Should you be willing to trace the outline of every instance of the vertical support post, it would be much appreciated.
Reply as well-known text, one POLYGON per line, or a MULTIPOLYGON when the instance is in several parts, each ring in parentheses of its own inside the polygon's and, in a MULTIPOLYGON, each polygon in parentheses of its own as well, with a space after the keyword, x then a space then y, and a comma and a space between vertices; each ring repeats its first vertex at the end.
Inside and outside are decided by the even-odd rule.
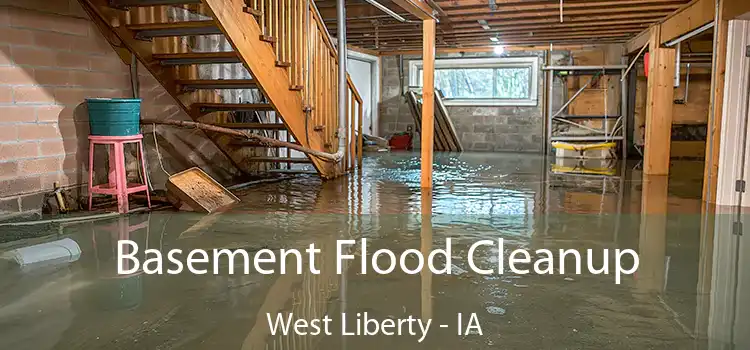
POLYGON ((432 176, 434 133, 434 78, 436 21, 433 19, 427 19, 423 21, 423 89, 421 139, 421 187, 424 189, 431 189, 433 185, 432 182, 432 176))
POLYGON ((716 203, 719 168, 719 163, 721 131, 723 116, 725 75, 726 71, 728 36, 729 24, 724 15, 724 9, 725 1, 718 1, 716 6, 711 81, 711 90, 709 116, 707 128, 707 137, 702 200, 707 203, 716 203))
MULTIPOLYGON (((432 214, 433 197, 431 191, 425 191, 421 193, 421 217, 420 250, 424 257, 429 255, 433 248, 433 231, 431 218, 432 214)), ((421 304, 421 319, 432 319, 433 315, 432 289, 433 279, 432 271, 428 268, 423 268, 420 273, 421 281, 421 290, 420 294, 421 304)))
MULTIPOLYGON (((639 290, 651 292, 662 292, 665 286, 666 250, 666 238, 668 199, 668 176, 652 176, 644 175, 643 180, 639 242, 638 254, 640 258, 640 265, 637 276, 636 285, 639 290)), ((670 86, 673 81, 671 74, 668 79, 670 86)))
POLYGON ((650 55, 646 113, 645 147, 644 158, 644 175, 669 175, 672 118, 674 95, 675 53, 674 49, 660 47, 660 35, 661 27, 658 25, 651 28, 650 39, 650 55))

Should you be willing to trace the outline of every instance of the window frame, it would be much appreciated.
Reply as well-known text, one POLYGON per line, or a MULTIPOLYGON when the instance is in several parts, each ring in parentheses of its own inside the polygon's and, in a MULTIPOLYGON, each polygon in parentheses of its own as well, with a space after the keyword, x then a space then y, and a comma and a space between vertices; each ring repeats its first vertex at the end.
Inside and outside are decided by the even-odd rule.
MULTIPOLYGON (((530 79, 529 98, 523 99, 505 99, 499 98, 469 99, 465 98, 459 99, 444 99, 445 106, 538 106, 539 95, 539 58, 534 56, 528 57, 501 57, 479 58, 456 58, 437 59, 435 62, 435 69, 466 68, 464 69, 477 68, 530 68, 530 79)), ((409 62, 409 87, 422 87, 419 83, 419 72, 423 66, 423 60, 413 60, 409 62)))

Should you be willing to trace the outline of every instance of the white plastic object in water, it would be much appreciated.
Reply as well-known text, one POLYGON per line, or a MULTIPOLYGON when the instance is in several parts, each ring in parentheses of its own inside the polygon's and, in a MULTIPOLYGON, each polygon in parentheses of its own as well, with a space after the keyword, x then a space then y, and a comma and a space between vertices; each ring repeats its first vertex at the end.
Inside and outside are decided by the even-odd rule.
POLYGON ((77 261, 81 254, 81 250, 78 244, 70 238, 66 238, 61 240, 15 249, 3 254, 8 258, 12 259, 21 267, 37 263, 56 261, 67 263, 77 261))

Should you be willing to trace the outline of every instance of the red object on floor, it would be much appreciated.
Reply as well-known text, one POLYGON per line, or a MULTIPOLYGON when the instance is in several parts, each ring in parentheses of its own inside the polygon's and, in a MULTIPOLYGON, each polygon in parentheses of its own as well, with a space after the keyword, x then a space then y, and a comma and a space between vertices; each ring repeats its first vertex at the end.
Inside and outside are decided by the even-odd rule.
POLYGON ((398 134, 394 134, 389 141, 389 145, 392 150, 410 150, 412 147, 412 135, 409 133, 402 133, 398 134))
POLYGON ((646 52, 644 55, 644 64, 645 76, 648 77, 649 75, 649 64, 650 56, 649 52, 646 52))
POLYGON ((139 148, 142 174, 144 178, 144 183, 147 176, 145 164, 145 156, 142 142, 143 136, 140 134, 129 136, 89 136, 89 180, 88 184, 89 210, 92 210, 92 199, 94 193, 101 194, 113 195, 117 197, 118 205, 118 212, 122 214, 129 212, 128 194, 146 191, 148 207, 151 208, 150 196, 147 183, 139 184, 127 183, 127 176, 125 167, 124 146, 127 143, 137 143, 139 148), (101 144, 111 146, 109 154, 109 184, 93 185, 94 163, 94 145, 101 144))

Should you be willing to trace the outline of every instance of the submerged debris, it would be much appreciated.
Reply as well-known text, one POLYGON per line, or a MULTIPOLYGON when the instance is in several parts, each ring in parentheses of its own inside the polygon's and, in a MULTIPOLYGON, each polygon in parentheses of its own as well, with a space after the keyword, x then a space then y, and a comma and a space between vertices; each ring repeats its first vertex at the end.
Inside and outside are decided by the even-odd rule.
POLYGON ((489 306, 485 308, 489 314, 498 315, 503 316, 501 315, 505 315, 506 311, 504 308, 496 306, 489 306))

